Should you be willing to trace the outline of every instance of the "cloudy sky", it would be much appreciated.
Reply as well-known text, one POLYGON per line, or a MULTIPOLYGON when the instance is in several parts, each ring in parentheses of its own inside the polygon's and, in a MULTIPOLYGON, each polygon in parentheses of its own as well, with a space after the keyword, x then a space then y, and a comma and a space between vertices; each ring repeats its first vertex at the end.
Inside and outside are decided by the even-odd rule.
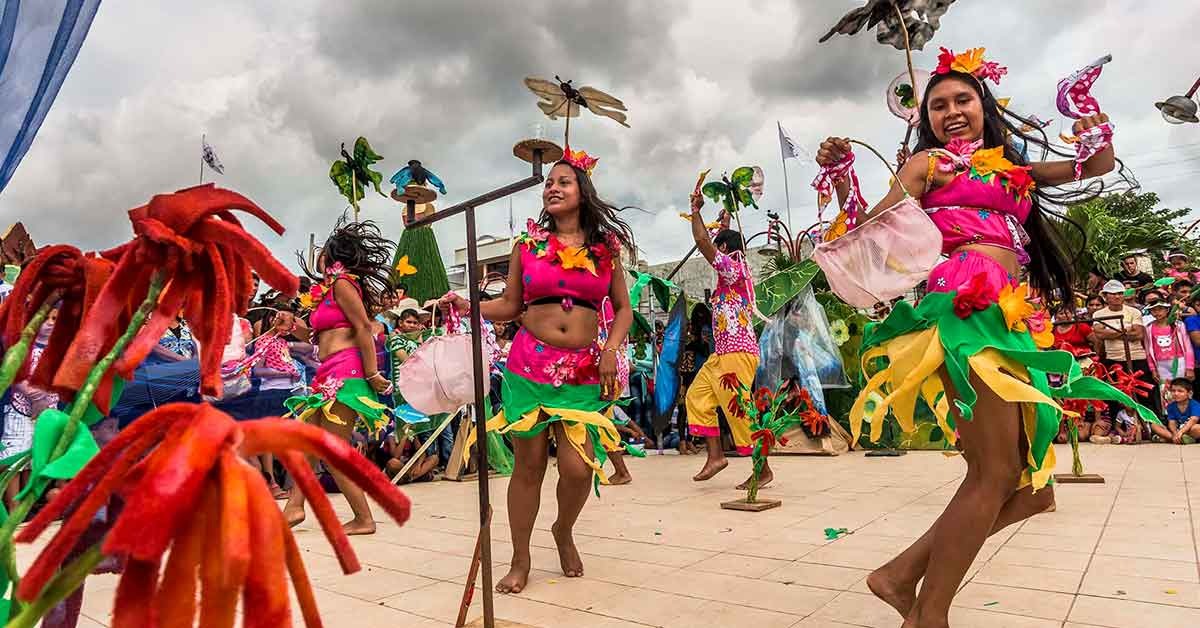
MULTIPOLYGON (((884 88, 904 67, 903 54, 876 43, 872 32, 816 44, 819 36, 857 2, 841 0, 656 0, 411 0, 139 2, 110 0, 102 5, 73 69, 25 160, 0 198, 0 219, 23 220, 38 243, 71 242, 86 248, 106 248, 130 236, 125 211, 153 195, 198 183, 201 133, 206 133, 226 167, 226 175, 204 174, 260 203, 289 226, 285 237, 256 231, 289 264, 314 232, 320 240, 346 205, 326 175, 342 144, 364 134, 382 156, 385 178, 416 157, 441 176, 450 190, 441 207, 528 175, 527 165, 511 157, 511 145, 540 126, 548 137, 561 139, 561 124, 544 119, 520 80, 528 75, 571 78, 621 97, 629 108, 629 130, 587 113, 572 126, 573 144, 601 157, 595 180, 602 195, 619 205, 638 205, 648 212, 627 211, 644 257, 655 263, 677 258, 691 246, 686 224, 676 216, 700 170, 759 164, 767 173, 763 208, 787 207, 776 127, 779 119, 810 152, 827 134, 850 135, 893 154, 904 128, 884 107, 884 88)), ((1168 126, 1151 103, 1188 89, 1199 67, 1200 43, 1192 32, 1200 20, 1200 5, 1169 0, 1097 0, 1075 3, 1041 0, 959 0, 949 11, 932 43, 915 56, 918 67, 933 68, 938 44, 958 49, 986 45, 989 57, 1011 67, 999 91, 1020 111, 1058 118, 1053 102, 1056 80, 1107 52, 1114 55, 1095 91, 1117 125, 1117 150, 1148 190, 1159 193, 1166 207, 1200 206, 1200 125, 1168 126)), ((790 160, 787 165, 793 220, 798 227, 815 221, 812 163, 790 160)), ((391 237, 399 237, 400 205, 376 195, 362 203, 365 218, 376 219, 391 237)), ((508 234, 508 202, 500 201, 480 210, 480 233, 508 234)), ((869 199, 881 196, 888 177, 882 167, 860 158, 860 176, 869 199)), ((451 219, 437 228, 445 257, 463 243, 462 223, 451 219)), ((518 226, 541 207, 536 189, 512 197, 518 226)), ((745 214, 747 231, 765 223, 764 212, 745 214)))

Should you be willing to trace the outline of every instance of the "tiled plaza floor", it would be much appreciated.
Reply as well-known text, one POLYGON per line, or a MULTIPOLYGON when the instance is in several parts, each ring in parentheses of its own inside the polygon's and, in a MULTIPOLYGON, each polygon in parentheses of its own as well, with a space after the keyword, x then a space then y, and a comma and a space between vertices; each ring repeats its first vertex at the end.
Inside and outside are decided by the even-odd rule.
MULTIPOLYGON (((718 503, 739 496, 732 488, 747 474, 749 460, 733 460, 729 470, 706 484, 691 482, 701 457, 657 456, 629 462, 636 481, 630 486, 601 488, 602 498, 589 501, 577 528, 577 541, 585 562, 585 578, 562 578, 549 529, 554 517, 554 471, 548 473, 533 541, 535 569, 525 593, 494 598, 498 617, 538 627, 607 628, 620 626, 798 628, 897 627, 899 616, 867 592, 865 575, 923 532, 949 500, 965 467, 961 460, 923 451, 898 458, 865 458, 860 452, 835 458, 781 457, 772 459, 778 481, 762 494, 784 501, 781 508, 756 514, 719 509, 718 503), (823 529, 848 527, 853 533, 830 543, 823 529)), ((956 600, 950 623, 957 628, 1164 628, 1200 625, 1200 579, 1196 550, 1200 532, 1194 513, 1200 509, 1200 446, 1083 446, 1086 470, 1104 475, 1105 485, 1060 485, 1057 512, 1041 515, 990 538, 956 600)), ((297 534, 316 587, 326 627, 428 628, 453 626, 474 542, 477 501, 475 484, 439 482, 405 487, 415 504, 412 520, 402 528, 383 522, 378 535, 353 539, 365 570, 351 577, 341 575, 322 534, 306 522, 297 534)), ((507 479, 492 480, 495 509, 493 549, 497 579, 511 553, 504 497, 507 479)), ((90 578, 83 627, 107 624, 115 576, 90 578)), ((1060 446, 1057 456, 1069 467, 1070 449, 1060 446)), ((469 619, 480 617, 478 593, 469 619)))

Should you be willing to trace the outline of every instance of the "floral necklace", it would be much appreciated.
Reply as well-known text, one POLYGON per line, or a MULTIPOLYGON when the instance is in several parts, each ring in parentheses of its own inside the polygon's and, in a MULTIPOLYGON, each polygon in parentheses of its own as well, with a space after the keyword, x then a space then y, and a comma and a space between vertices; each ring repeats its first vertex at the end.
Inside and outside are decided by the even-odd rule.
POLYGON ((346 278, 352 280, 357 280, 358 276, 348 272, 344 265, 340 262, 336 262, 326 269, 322 282, 313 284, 307 294, 300 295, 299 300, 301 308, 305 310, 313 310, 322 300, 329 291, 336 280, 340 278, 346 278))
POLYGON ((597 268, 607 264, 611 266, 614 262, 612 252, 619 249, 619 245, 614 235, 610 233, 605 236, 606 242, 595 244, 589 247, 566 245, 555 235, 530 218, 524 232, 515 240, 538 258, 549 258, 549 263, 559 265, 565 270, 582 270, 590 272, 594 276, 598 275, 597 268))
POLYGON ((983 140, 969 141, 957 138, 949 142, 940 152, 947 160, 938 164, 938 170, 944 173, 965 172, 970 178, 988 184, 998 182, 1018 201, 1027 199, 1036 185, 1030 174, 1031 166, 1019 166, 1004 158, 1004 146, 982 149, 983 140))

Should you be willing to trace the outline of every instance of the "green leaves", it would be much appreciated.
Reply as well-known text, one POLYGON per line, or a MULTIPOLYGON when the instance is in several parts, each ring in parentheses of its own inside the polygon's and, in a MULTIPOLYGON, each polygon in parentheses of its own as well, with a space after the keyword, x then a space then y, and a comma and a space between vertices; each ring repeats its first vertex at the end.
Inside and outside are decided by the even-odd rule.
POLYGON ((332 164, 329 175, 341 194, 349 200, 352 205, 357 206, 357 202, 365 197, 365 184, 370 183, 376 192, 384 196, 380 186, 383 180, 383 173, 370 169, 371 165, 382 160, 382 156, 374 152, 366 138, 359 136, 355 142, 352 155, 348 154, 343 144, 342 150, 343 160, 336 161, 332 164))
MULTIPOLYGON (((702 194, 715 202, 721 203, 724 209, 730 214, 734 213, 741 207, 748 206, 758 208, 754 195, 750 190, 755 174, 755 167, 743 166, 734 170, 733 174, 721 181, 715 181, 705 184, 702 189, 702 194)), ((757 192, 761 193, 761 185, 757 192)))
POLYGON ((45 409, 36 419, 32 449, 31 474, 30 482, 18 496, 19 500, 32 492, 40 495, 44 488, 53 480, 73 478, 98 452, 99 448, 90 431, 85 428, 74 430, 74 436, 62 456, 51 461, 50 457, 69 420, 69 414, 56 409, 45 409))
POLYGON ((755 286, 759 309, 764 315, 770 317, 809 286, 820 270, 816 263, 811 260, 805 260, 773 274, 764 279, 755 286))
POLYGON ((1158 263, 1163 253, 1174 248, 1180 248, 1193 255, 1199 252, 1192 240, 1184 237, 1183 230, 1174 222, 1188 215, 1190 209, 1166 209, 1157 207, 1159 200, 1155 193, 1127 193, 1109 194, 1085 203, 1069 206, 1066 216, 1076 225, 1058 219, 1056 227, 1065 245, 1066 253, 1075 260, 1074 270, 1077 277, 1083 278, 1093 269, 1110 276, 1120 269, 1121 256, 1134 250, 1144 250, 1158 263))

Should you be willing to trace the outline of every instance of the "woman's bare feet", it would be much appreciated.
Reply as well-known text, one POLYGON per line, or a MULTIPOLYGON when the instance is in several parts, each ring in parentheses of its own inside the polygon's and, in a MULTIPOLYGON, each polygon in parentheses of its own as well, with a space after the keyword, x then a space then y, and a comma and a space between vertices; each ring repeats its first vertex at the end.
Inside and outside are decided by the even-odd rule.
MULTIPOLYGON (((773 481, 774 477, 773 472, 769 469, 765 469, 760 475, 758 488, 765 488, 773 481)), ((751 481, 754 475, 751 475, 746 481, 736 487, 736 490, 748 490, 751 481)))
POLYGON ((708 460, 700 472, 693 477, 693 481, 705 481, 710 479, 723 470, 728 466, 728 460, 723 458, 717 461, 708 460))
POLYGON ((305 520, 306 515, 303 507, 297 508, 285 507, 283 510, 283 515, 289 526, 293 527, 301 523, 305 520))
POLYGON ((632 482, 632 476, 626 472, 623 473, 619 472, 608 477, 608 483, 611 485, 624 485, 632 482))
POLYGON ((900 614, 902 618, 907 618, 916 601, 916 583, 901 582, 894 578, 887 572, 888 566, 886 565, 874 571, 867 577, 866 584, 873 594, 893 608, 900 614))
POLYGON ((552 527, 552 531, 560 557, 560 563, 564 576, 570 578, 581 577, 583 573, 583 564, 570 531, 561 532, 556 522, 552 527))
POLYGON ((359 535, 369 535, 376 533, 376 526, 373 520, 360 521, 356 518, 343 524, 343 529, 348 536, 359 535))
POLYGON ((518 594, 523 590, 527 583, 530 569, 530 565, 527 558, 525 561, 517 561, 514 557, 514 561, 508 573, 495 585, 495 589, 498 593, 505 594, 518 594))

